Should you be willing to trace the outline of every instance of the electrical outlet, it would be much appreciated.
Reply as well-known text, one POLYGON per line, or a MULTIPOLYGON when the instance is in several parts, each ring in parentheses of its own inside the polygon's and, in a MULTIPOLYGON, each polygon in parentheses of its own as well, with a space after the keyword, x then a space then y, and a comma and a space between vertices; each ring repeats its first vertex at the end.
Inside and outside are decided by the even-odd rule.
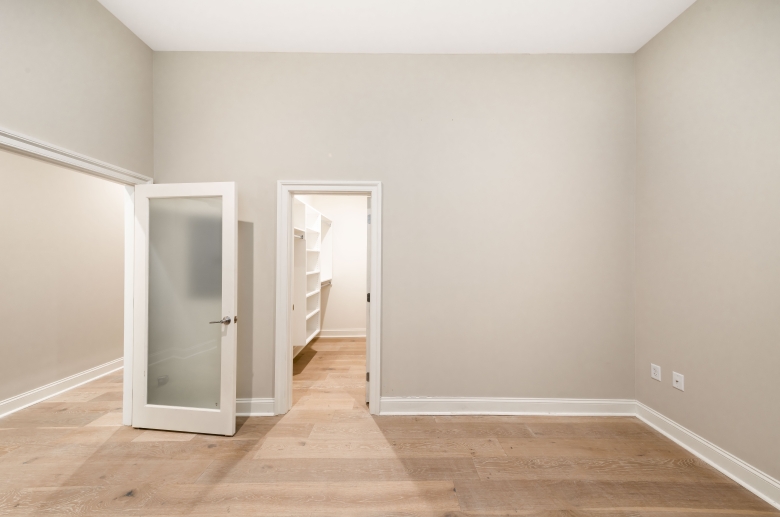
POLYGON ((661 381, 661 367, 657 365, 651 363, 651 378, 652 378, 658 381, 661 381))
POLYGON ((684 377, 681 373, 673 372, 673 387, 680 390, 680 391, 684 391, 684 377))

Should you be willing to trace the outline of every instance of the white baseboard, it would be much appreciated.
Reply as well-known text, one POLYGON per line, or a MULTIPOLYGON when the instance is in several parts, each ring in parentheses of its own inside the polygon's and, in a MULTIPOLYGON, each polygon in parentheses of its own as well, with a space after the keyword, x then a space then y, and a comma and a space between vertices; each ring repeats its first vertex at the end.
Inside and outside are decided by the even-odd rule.
POLYGON ((84 371, 16 396, 0 401, 0 418, 64 392, 89 382, 123 368, 123 357, 84 371))
POLYGON ((642 403, 636 401, 636 416, 643 421, 716 469, 752 492, 770 504, 780 509, 780 482, 738 458, 642 403))
POLYGON ((635 401, 616 399, 564 399, 546 398, 542 399, 522 398, 489 398, 475 397, 463 398, 441 397, 381 397, 380 415, 558 415, 605 416, 610 415, 631 416, 635 415, 635 401))
POLYGON ((337 337, 344 338, 355 337, 359 337, 366 338, 366 328, 356 328, 354 329, 326 329, 320 330, 319 337, 337 337))
POLYGON ((274 398, 236 398, 236 416, 274 416, 274 398))

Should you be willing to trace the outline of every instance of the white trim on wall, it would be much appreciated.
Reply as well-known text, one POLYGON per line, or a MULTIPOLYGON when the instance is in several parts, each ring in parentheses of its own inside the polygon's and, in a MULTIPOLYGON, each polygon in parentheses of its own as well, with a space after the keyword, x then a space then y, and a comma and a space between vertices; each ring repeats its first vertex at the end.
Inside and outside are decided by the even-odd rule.
POLYGON ((128 185, 151 183, 153 178, 71 151, 35 139, 0 127, 0 147, 5 148, 51 162, 112 181, 128 185))
POLYGON ((770 504, 780 509, 780 481, 772 477, 740 459, 665 416, 642 403, 637 400, 636 405, 636 416, 641 420, 730 478, 770 504))
POLYGON ((274 416, 274 398, 238 398, 236 401, 236 416, 274 416))
POLYGON ((574 415, 585 416, 635 416, 635 401, 618 399, 577 399, 477 397, 382 397, 381 408, 381 415, 551 415, 570 416, 574 415))
POLYGON ((370 327, 369 343, 371 379, 369 393, 369 409, 371 414, 380 414, 381 368, 380 364, 381 352, 382 254, 382 184, 378 181, 282 181, 277 182, 276 298, 274 409, 275 414, 285 414, 292 405, 292 349, 290 345, 291 327, 290 311, 292 278, 290 264, 292 255, 292 196, 298 194, 355 194, 371 196, 371 235, 370 286, 371 300, 369 311, 370 327))
POLYGON ((320 330, 318 337, 325 338, 366 338, 366 328, 356 328, 354 329, 324 329, 320 330))
POLYGON ((10 398, 0 401, 0 418, 64 392, 119 370, 123 367, 123 358, 119 358, 114 360, 70 376, 10 398))

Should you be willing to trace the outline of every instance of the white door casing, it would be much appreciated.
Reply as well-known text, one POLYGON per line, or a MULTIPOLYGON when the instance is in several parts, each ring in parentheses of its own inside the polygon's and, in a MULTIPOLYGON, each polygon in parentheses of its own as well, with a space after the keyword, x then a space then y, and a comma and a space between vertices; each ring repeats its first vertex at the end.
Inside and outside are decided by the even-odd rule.
POLYGON ((371 272, 371 235, 372 231, 371 224, 371 197, 367 197, 367 248, 366 291, 367 295, 366 310, 366 386, 365 402, 370 405, 370 367, 371 363, 370 358, 371 348, 370 344, 371 334, 370 328, 371 322, 370 314, 371 272))
POLYGON ((293 252, 292 201, 294 195, 333 194, 370 196, 372 205, 372 223, 369 227, 371 247, 369 269, 371 300, 367 325, 367 342, 371 348, 368 368, 371 378, 369 389, 369 409, 371 414, 380 414, 381 359, 382 245, 382 184, 378 181, 292 181, 282 180, 277 183, 276 305, 275 347, 274 414, 285 414, 292 407, 292 350, 291 344, 292 326, 291 307, 293 292, 292 276, 293 264, 293 252))

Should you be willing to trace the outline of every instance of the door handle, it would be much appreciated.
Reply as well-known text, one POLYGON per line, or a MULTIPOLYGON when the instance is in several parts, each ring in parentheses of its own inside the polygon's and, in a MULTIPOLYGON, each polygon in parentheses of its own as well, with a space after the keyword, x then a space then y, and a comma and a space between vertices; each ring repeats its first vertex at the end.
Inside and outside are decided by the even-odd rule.
POLYGON ((229 317, 225 317, 221 320, 217 321, 212 321, 208 323, 210 324, 220 324, 229 325, 231 322, 231 318, 229 317))

